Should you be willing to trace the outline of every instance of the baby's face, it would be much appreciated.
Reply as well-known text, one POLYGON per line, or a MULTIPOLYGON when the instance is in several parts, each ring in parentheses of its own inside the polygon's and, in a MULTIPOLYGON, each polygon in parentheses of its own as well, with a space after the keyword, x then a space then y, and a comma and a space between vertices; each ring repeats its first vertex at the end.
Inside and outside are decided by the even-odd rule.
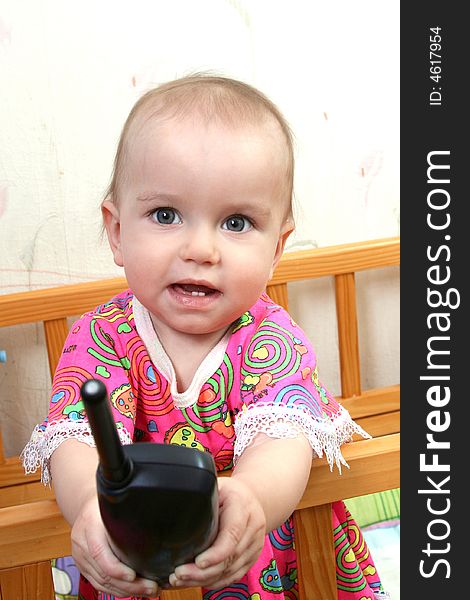
POLYGON ((285 240, 293 228, 286 221, 286 200, 281 198, 285 183, 286 158, 281 135, 273 125, 232 129, 220 124, 207 126, 194 120, 147 124, 132 142, 126 180, 122 188, 118 206, 105 202, 104 216, 116 263, 124 268, 129 285, 141 302, 150 312, 156 327, 192 334, 222 332, 257 300, 282 252, 285 240))

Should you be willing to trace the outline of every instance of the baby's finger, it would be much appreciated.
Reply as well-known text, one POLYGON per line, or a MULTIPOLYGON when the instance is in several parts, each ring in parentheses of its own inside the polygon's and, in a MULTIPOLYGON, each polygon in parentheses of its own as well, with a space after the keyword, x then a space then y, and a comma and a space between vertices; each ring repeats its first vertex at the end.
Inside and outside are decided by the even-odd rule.
POLYGON ((130 592, 127 591, 119 587, 114 585, 112 581, 105 583, 99 578, 95 579, 91 574, 84 576, 94 589, 100 592, 103 592, 114 597, 122 598, 130 596, 130 592))
POLYGON ((83 565, 88 565, 92 568, 93 576, 96 574, 102 577, 106 575, 118 579, 131 582, 137 577, 135 571, 120 561, 113 552, 111 548, 104 528, 100 523, 95 527, 88 527, 84 528, 82 523, 77 520, 72 529, 71 537, 72 547, 72 553, 79 567, 83 569, 83 565))
POLYGON ((176 567, 175 572, 170 575, 169 581, 171 586, 181 587, 182 586, 205 586, 210 582, 220 578, 227 567, 226 561, 211 566, 205 569, 198 568, 195 564, 189 564, 176 567))
POLYGON ((81 570, 86 572, 87 578, 91 577, 96 580, 98 580, 104 584, 108 583, 112 580, 122 582, 131 583, 136 580, 136 574, 125 565, 121 567, 118 563, 117 566, 112 560, 108 561, 91 561, 86 557, 82 557, 82 559, 76 561, 81 564, 85 563, 81 570))
POLYGON ((180 581, 189 582, 193 585, 201 585, 201 582, 209 581, 217 579, 221 577, 223 573, 228 571, 233 563, 241 556, 249 560, 252 554, 250 551, 251 540, 248 536, 244 536, 237 545, 233 553, 228 556, 223 560, 215 564, 202 568, 198 557, 195 562, 177 566, 173 575, 170 579, 170 583, 174 586, 176 581, 180 581))
POLYGON ((224 505, 223 510, 220 515, 219 532, 213 544, 206 550, 196 557, 195 562, 198 568, 203 569, 223 563, 234 554, 242 539, 246 533, 247 527, 247 516, 245 512, 240 510, 235 501, 235 499, 229 498, 224 505))
POLYGON ((112 551, 108 544, 106 537, 92 535, 87 537, 87 541, 84 545, 77 543, 73 544, 73 555, 79 569, 95 588, 122 597, 133 595, 145 595, 149 597, 158 595, 158 587, 155 582, 145 579, 136 577, 135 571, 120 561, 112 551), (115 594, 118 589, 119 594, 115 594))
POLYGON ((240 542, 236 547, 233 553, 224 560, 220 562, 203 569, 198 566, 197 562, 176 567, 175 571, 170 578, 171 585, 178 587, 184 585, 188 587, 194 586, 215 587, 213 582, 232 577, 241 571, 241 577, 252 565, 257 559, 263 547, 264 539, 264 535, 254 543, 249 524, 240 542))
POLYGON ((89 535, 87 538, 87 545, 90 558, 96 563, 96 568, 108 577, 113 579, 131 582, 136 579, 136 574, 134 570, 120 561, 114 553, 109 545, 109 541, 105 535, 89 535))
MULTIPOLYGON (((243 553, 238 557, 210 567, 204 570, 193 568, 182 571, 176 568, 174 573, 169 577, 170 584, 174 587, 196 587, 200 586, 215 589, 228 585, 242 578, 255 561, 256 557, 248 556, 243 553)), ((192 568, 196 565, 190 565, 192 568)))
POLYGON ((117 597, 143 596, 150 598, 154 598, 158 596, 158 587, 156 583, 142 578, 137 578, 132 582, 128 583, 97 572, 90 563, 82 571, 83 576, 89 581, 94 588, 105 593, 112 594, 117 597))

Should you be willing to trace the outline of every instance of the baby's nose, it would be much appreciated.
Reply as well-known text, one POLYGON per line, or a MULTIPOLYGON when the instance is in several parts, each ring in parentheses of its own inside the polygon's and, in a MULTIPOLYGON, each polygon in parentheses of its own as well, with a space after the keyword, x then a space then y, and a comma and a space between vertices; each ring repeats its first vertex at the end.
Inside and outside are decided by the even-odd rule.
POLYGON ((201 227, 188 231, 181 248, 181 258, 186 261, 193 261, 199 264, 207 263, 212 264, 216 264, 220 259, 220 253, 217 243, 216 234, 206 227, 201 227))

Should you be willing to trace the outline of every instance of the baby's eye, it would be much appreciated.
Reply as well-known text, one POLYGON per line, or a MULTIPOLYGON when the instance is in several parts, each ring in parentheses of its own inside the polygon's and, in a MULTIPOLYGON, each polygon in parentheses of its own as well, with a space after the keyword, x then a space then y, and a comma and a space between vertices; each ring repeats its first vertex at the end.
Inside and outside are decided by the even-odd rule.
POLYGON ((222 228, 234 232, 246 232, 252 228, 252 222, 246 217, 239 215, 233 215, 226 220, 223 224, 222 228))
POLYGON ((177 224, 181 223, 181 219, 177 211, 171 208, 162 208, 155 210, 152 214, 152 218, 160 224, 164 225, 177 224))

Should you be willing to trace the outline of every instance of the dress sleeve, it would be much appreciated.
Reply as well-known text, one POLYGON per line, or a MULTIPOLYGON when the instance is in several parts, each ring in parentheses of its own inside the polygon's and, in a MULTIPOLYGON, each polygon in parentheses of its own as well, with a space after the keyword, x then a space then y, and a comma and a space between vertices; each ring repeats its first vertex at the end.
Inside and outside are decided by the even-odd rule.
POLYGON ((82 384, 87 380, 93 378, 102 380, 106 385, 114 418, 121 442, 125 444, 132 443, 136 413, 136 402, 129 375, 129 361, 126 350, 129 345, 129 337, 132 332, 137 335, 124 316, 112 322, 104 316, 94 313, 88 313, 73 324, 66 341, 53 381, 48 416, 43 422, 35 427, 28 443, 21 454, 26 473, 35 472, 40 466, 42 470, 42 481, 46 484, 50 483, 50 458, 55 449, 66 439, 73 438, 90 446, 95 446, 80 394, 82 384))
POLYGON ((339 448, 343 443, 351 440, 354 433, 370 438, 362 428, 353 421, 347 410, 340 405, 323 386, 319 380, 315 353, 306 335, 284 310, 279 308, 262 321, 254 334, 244 346, 241 364, 241 387, 242 409, 236 417, 235 426, 236 437, 234 455, 235 462, 258 432, 277 438, 290 438, 304 435, 309 441, 315 456, 321 457, 324 453, 332 470, 334 462, 341 472, 341 464, 348 466, 339 448))

